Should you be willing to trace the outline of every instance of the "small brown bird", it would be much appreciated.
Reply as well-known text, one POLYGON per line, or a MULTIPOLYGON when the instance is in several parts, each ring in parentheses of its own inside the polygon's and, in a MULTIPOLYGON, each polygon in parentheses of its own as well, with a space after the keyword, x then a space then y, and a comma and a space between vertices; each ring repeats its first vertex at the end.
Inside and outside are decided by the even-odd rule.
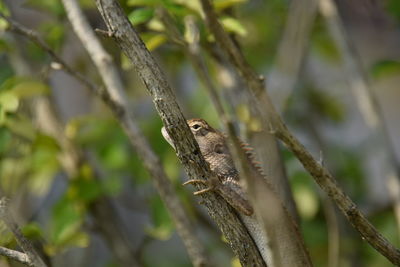
MULTIPOLYGON (((227 145, 225 135, 211 127, 204 119, 190 119, 187 122, 195 138, 199 145, 201 153, 206 161, 209 165, 211 170, 215 175, 217 179, 210 178, 209 180, 192 179, 184 183, 184 185, 198 183, 206 185, 208 187, 193 194, 197 195, 212 191, 216 191, 232 206, 237 210, 242 213, 249 216, 253 214, 253 209, 248 200, 244 191, 239 182, 239 174, 235 166, 227 145)), ((173 146, 173 142, 164 128, 162 128, 162 133, 165 139, 173 146)))

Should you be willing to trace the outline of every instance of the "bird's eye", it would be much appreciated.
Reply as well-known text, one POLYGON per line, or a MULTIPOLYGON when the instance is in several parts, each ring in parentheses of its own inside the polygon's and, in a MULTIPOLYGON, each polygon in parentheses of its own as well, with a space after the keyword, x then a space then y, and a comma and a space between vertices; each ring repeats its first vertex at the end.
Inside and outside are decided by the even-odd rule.
POLYGON ((200 128, 201 126, 199 124, 195 124, 191 127, 196 130, 200 128))

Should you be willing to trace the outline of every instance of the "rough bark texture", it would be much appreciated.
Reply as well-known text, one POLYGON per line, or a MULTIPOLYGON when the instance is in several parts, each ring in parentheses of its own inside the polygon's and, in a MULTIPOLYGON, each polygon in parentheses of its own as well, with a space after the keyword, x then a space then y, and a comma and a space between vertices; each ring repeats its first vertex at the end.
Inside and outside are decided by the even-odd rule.
MULTIPOLYGON (((91 28, 76 0, 63 0, 64 7, 75 32, 88 52, 99 72, 109 94, 111 98, 123 108, 124 112, 115 115, 121 115, 118 119, 123 126, 132 144, 145 164, 145 166, 151 175, 152 180, 156 188, 167 208, 176 226, 177 232, 182 239, 193 265, 197 267, 210 265, 209 257, 206 254, 206 250, 198 237, 190 220, 172 185, 163 169, 162 165, 158 157, 154 153, 146 139, 140 131, 134 120, 127 106, 127 99, 118 70, 111 57, 104 49, 91 28)), ((96 214, 107 216, 108 212, 95 207, 96 214)), ((128 256, 125 252, 122 256, 128 256)))
MULTIPOLYGON (((206 179, 212 176, 210 169, 201 154, 198 145, 188 127, 180 109, 175 100, 175 97, 163 74, 151 55, 144 45, 117 2, 112 0, 98 0, 96 2, 109 30, 111 35, 123 51, 133 63, 136 70, 146 86, 153 99, 155 106, 160 116, 169 135, 173 141, 179 158, 190 178, 197 179, 206 179)), ((239 258, 243 266, 266 266, 258 250, 246 229, 232 208, 219 196, 213 193, 203 195, 203 201, 210 215, 215 221, 230 244, 234 252, 239 258)))

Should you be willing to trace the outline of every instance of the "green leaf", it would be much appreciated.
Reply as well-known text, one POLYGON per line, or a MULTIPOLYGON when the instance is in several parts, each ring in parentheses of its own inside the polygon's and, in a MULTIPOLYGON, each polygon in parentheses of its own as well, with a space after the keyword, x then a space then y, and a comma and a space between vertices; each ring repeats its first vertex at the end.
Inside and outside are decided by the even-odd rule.
POLYGON ((18 109, 19 103, 18 97, 15 94, 11 92, 5 92, 1 94, 0 95, 0 108, 6 112, 14 112, 18 109))
POLYGON ((48 93, 50 89, 47 85, 39 81, 31 80, 27 80, 27 81, 19 83, 11 89, 14 95, 18 97, 19 98, 27 98, 48 93))
POLYGON ((23 235, 30 239, 38 239, 42 237, 43 236, 42 231, 39 225, 35 222, 31 222, 31 223, 24 225, 22 229, 23 235))
POLYGON ((11 138, 12 138, 9 130, 4 127, 0 127, 0 155, 8 150, 9 147, 10 149, 11 142, 11 138))
POLYGON ((155 6, 160 5, 164 2, 161 0, 128 0, 127 3, 128 6, 155 6))
POLYGON ((172 234, 173 228, 173 224, 167 211, 164 205, 159 196, 154 196, 150 202, 150 206, 154 227, 148 227, 146 230, 149 234, 155 238, 162 240, 166 240, 170 238, 172 234))
POLYGON ((94 200, 98 198, 103 193, 102 186, 99 182, 93 179, 77 178, 72 182, 69 189, 68 188, 68 193, 69 197, 80 200, 86 203, 89 203, 94 200))
POLYGON ((112 169, 117 169, 122 168, 127 165, 129 156, 128 153, 127 148, 125 143, 119 142, 115 142, 111 144, 107 147, 107 148, 103 150, 103 159, 108 167, 112 169))
POLYGON ((34 8, 60 16, 64 14, 64 9, 60 1, 46 0, 29 0, 27 1, 23 4, 31 8, 34 8))
POLYGON ((144 23, 148 21, 152 18, 154 14, 154 10, 150 8, 138 8, 130 13, 128 16, 128 17, 130 21, 134 26, 140 24, 144 23))
POLYGON ((223 26, 228 32, 232 32, 237 34, 241 36, 246 36, 247 32, 247 31, 243 25, 237 19, 230 17, 224 17, 220 19, 223 26))
POLYGON ((149 51, 153 51, 160 46, 165 43, 166 43, 167 39, 167 37, 163 34, 152 34, 151 36, 147 35, 147 37, 143 39, 147 48, 149 51))
POLYGON ((389 12, 399 20, 400 20, 400 1, 396 0, 390 0, 386 1, 386 7, 389 12))
POLYGON ((302 218, 309 220, 314 218, 318 211, 319 207, 318 197, 317 197, 315 193, 309 186, 303 185, 299 185, 295 187, 294 188, 294 198, 296 202, 296 205, 302 218))
POLYGON ((17 135, 21 136, 29 140, 34 140, 36 135, 36 130, 33 126, 31 121, 29 119, 21 117, 22 116, 15 116, 11 119, 7 119, 4 121, 4 125, 12 132, 17 135))
POLYGON ((40 31, 45 33, 45 39, 46 41, 52 48, 57 50, 63 45, 64 41, 64 25, 57 23, 52 22, 54 23, 47 22, 49 23, 43 23, 40 28, 40 31))
POLYGON ((389 76, 398 75, 400 74, 400 63, 399 61, 391 60, 383 60, 373 65, 372 70, 372 75, 376 78, 384 78, 389 76))
POLYGON ((224 9, 229 8, 235 5, 241 4, 247 2, 247 0, 214 0, 213 4, 215 9, 215 10, 220 11, 224 9))
MULTIPOLYGON (((0 12, 6 16, 9 16, 9 11, 4 2, 5 1, 0 1, 0 12)), ((5 30, 8 26, 8 22, 2 18, 0 18, 0 31, 5 30)))
POLYGON ((51 230, 50 243, 57 245, 64 245, 79 232, 79 229, 83 221, 83 214, 78 204, 65 197, 64 197, 53 207, 52 220, 51 230))

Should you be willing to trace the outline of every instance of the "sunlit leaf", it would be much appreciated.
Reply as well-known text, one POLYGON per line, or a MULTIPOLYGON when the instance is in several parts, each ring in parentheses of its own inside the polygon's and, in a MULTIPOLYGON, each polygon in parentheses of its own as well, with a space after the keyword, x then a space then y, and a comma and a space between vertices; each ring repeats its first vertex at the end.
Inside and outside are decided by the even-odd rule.
POLYGON ((41 95, 49 92, 49 87, 45 84, 41 82, 33 80, 28 81, 19 83, 14 87, 11 89, 14 95, 18 97, 19 98, 27 98, 38 95, 41 95))
POLYGON ((319 204, 318 199, 314 191, 313 191, 308 187, 304 185, 300 186, 301 185, 294 187, 294 198, 296 202, 296 205, 300 214, 302 218, 307 219, 311 219, 315 216, 318 211, 319 207, 319 204))
POLYGON ((246 28, 236 19, 231 17, 224 17, 220 19, 220 20, 225 29, 229 32, 232 32, 237 34, 241 36, 246 36, 247 32, 246 28))
POLYGON ((144 38, 147 40, 144 40, 146 47, 150 50, 148 51, 152 51, 154 50, 163 44, 167 41, 167 37, 163 34, 156 34, 154 35, 150 36, 152 37, 144 38))
MULTIPOLYGON (((5 1, 0 1, 0 12, 6 16, 9 16, 9 11, 4 2, 5 1)), ((4 30, 8 27, 8 22, 2 18, 0 18, 0 32, 4 30)))
POLYGON ((240 267, 242 266, 238 257, 234 257, 233 259, 232 257, 231 263, 231 267, 240 267))
POLYGON ((184 6, 188 9, 197 13, 198 14, 202 14, 202 8, 200 2, 201 1, 195 0, 172 0, 172 2, 173 2, 180 5, 184 6))
POLYGON ((128 16, 129 19, 132 24, 135 25, 141 24, 148 21, 152 18, 154 14, 154 10, 150 8, 138 8, 130 13, 128 16))
POLYGON ((153 18, 147 23, 147 27, 151 30, 161 32, 165 30, 165 28, 163 24, 158 18, 155 17, 153 18))
POLYGON ((161 0, 128 0, 127 3, 128 6, 153 6, 162 4, 164 2, 161 0))
POLYGON ((214 1, 213 2, 214 8, 218 11, 228 8, 232 7, 233 6, 247 2, 249 0, 216 0, 214 1))
POLYGON ((0 94, 0 103, 1 109, 5 111, 6 112, 14 112, 18 109, 19 103, 18 97, 13 93, 11 92, 7 92, 0 94))

